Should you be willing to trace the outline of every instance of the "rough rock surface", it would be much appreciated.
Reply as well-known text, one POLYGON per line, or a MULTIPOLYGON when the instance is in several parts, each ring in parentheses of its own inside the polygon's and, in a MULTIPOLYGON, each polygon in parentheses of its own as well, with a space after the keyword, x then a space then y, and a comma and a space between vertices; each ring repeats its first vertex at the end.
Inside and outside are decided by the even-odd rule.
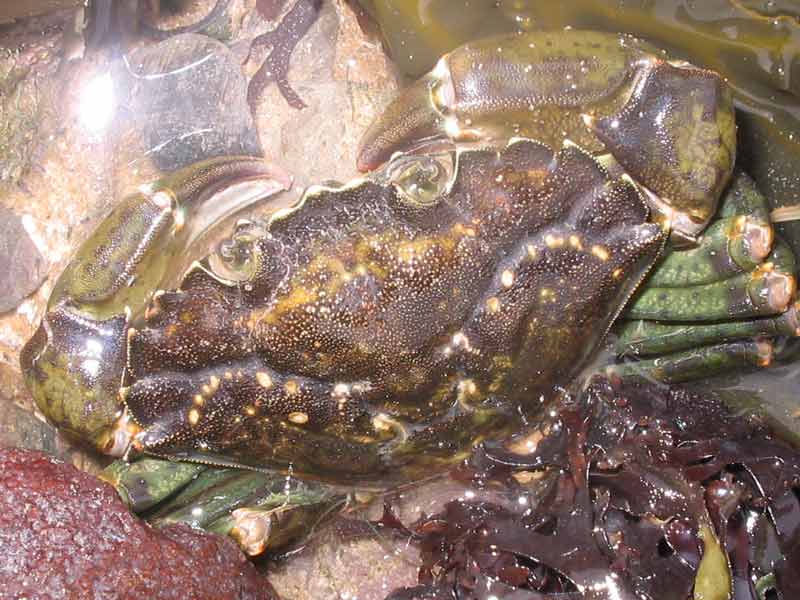
POLYGON ((230 539, 197 531, 182 525, 155 530, 132 515, 109 485, 39 452, 0 448, 0 568, 0 598, 118 598, 270 599, 274 597, 268 584, 230 539))
POLYGON ((47 273, 47 264, 28 234, 18 216, 0 204, 0 314, 14 308, 27 296, 35 291, 47 273))

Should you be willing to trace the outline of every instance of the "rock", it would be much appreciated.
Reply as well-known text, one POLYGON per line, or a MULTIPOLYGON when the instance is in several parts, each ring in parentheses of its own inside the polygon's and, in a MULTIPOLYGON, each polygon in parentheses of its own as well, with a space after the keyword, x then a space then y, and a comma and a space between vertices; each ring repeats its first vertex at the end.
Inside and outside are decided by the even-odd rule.
POLYGON ((155 529, 133 516, 111 486, 42 452, 0 447, 0 545, 4 549, 0 558, 0 597, 51 598, 195 598, 271 600, 274 596, 270 586, 230 539, 196 530, 181 524, 155 529))
POLYGON ((123 65, 118 65, 114 73, 114 80, 121 97, 120 104, 125 110, 119 112, 118 151, 131 159, 120 164, 138 163, 146 156, 160 171, 172 171, 199 160, 226 155, 263 155, 246 100, 246 81, 239 62, 225 45, 213 39, 197 34, 181 34, 155 45, 139 49, 130 54, 123 65))
POLYGON ((33 242, 23 226, 21 220, 15 213, 0 205, 0 314, 13 309, 27 296, 37 289, 47 275, 47 263, 33 242))

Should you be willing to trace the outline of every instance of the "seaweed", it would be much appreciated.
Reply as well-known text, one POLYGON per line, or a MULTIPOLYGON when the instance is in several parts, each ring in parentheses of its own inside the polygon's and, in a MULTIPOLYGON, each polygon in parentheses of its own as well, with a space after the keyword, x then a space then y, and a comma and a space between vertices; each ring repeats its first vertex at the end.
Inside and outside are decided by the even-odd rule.
POLYGON ((388 600, 424 600, 479 598, 619 600, 629 599, 685 600, 691 596, 705 554, 717 540, 727 560, 727 571, 709 565, 703 574, 721 593, 730 584, 735 600, 757 600, 767 593, 784 600, 800 597, 796 573, 800 572, 800 451, 775 435, 758 415, 731 414, 717 396, 636 380, 598 377, 578 396, 565 396, 539 429, 545 434, 530 454, 519 454, 497 444, 482 444, 451 476, 470 483, 475 492, 469 500, 455 499, 445 504, 443 511, 407 525, 400 522, 387 506, 379 526, 411 539, 422 551, 418 586, 393 591, 388 600), (489 491, 505 485, 511 495, 531 492, 523 473, 542 470, 549 475, 535 484, 547 488, 535 501, 501 505, 488 501, 489 491))

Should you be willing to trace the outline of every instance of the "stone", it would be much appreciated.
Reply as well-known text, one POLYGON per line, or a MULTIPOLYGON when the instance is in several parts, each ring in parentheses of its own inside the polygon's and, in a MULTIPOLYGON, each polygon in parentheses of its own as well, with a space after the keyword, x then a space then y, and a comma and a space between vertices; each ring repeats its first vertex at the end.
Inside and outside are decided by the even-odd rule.
POLYGON ((11 310, 18 306, 21 301, 37 289, 47 275, 47 262, 37 248, 25 229, 19 216, 4 206, 0 205, 0 313, 11 310))

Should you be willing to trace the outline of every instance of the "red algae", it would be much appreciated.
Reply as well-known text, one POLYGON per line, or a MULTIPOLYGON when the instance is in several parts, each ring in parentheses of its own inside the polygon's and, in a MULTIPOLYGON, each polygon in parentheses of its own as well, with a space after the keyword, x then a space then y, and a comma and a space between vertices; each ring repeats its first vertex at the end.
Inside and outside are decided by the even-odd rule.
MULTIPOLYGON (((757 415, 734 415, 714 395, 637 380, 595 378, 586 391, 555 406, 544 429, 548 432, 529 454, 516 454, 501 444, 486 442, 451 476, 473 487, 470 492, 446 503, 442 511, 406 525, 395 517, 388 506, 378 526, 420 547, 421 561, 417 586, 396 590, 386 600, 440 600, 502 598, 521 600, 689 600, 705 548, 701 530, 710 522, 726 558, 735 600, 758 600, 758 586, 768 590, 767 599, 794 600, 800 597, 796 575, 800 566, 800 449, 777 436, 757 415), (541 472, 536 484, 543 489, 536 495, 524 483, 532 470, 541 472), (497 489, 503 489, 521 501, 497 504, 497 489)), ((726 577, 716 572, 714 585, 727 585, 726 577)))
POLYGON ((111 486, 41 452, 0 447, 0 598, 55 599, 127 599, 270 599, 276 597, 267 581, 229 539, 178 525, 154 529, 130 513, 111 486))

